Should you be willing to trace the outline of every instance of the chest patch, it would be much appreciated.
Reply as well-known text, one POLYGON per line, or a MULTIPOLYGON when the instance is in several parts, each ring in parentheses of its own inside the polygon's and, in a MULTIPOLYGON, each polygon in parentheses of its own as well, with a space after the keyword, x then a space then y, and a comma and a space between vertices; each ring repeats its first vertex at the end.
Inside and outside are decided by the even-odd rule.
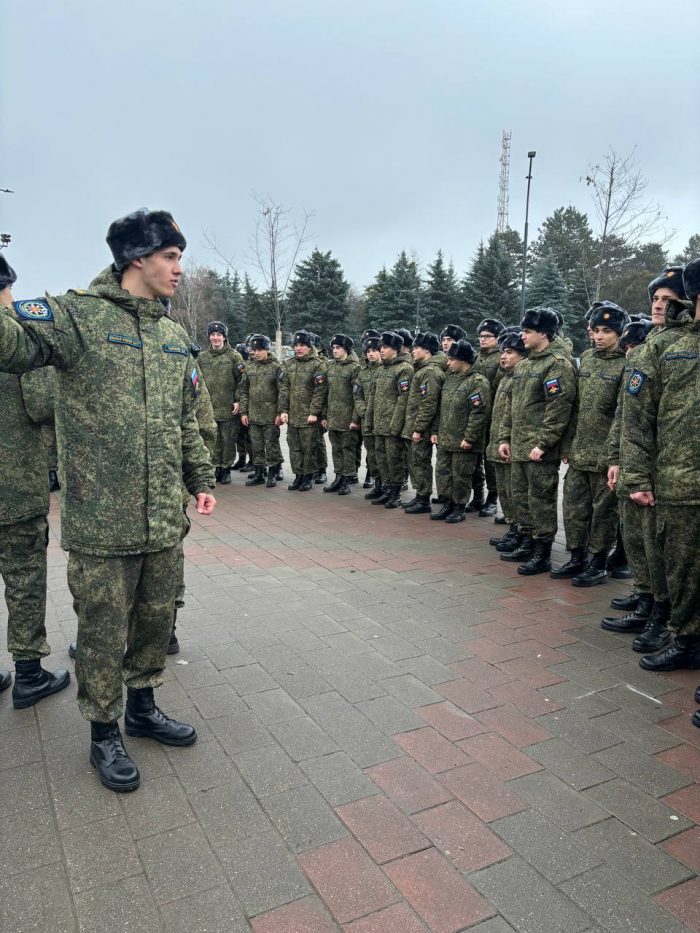
POLYGON ((630 376, 627 383, 627 389, 628 393, 634 396, 638 395, 643 385, 647 378, 645 374, 635 369, 630 376))
POLYGON ((322 373, 316 373, 314 377, 314 383, 317 385, 322 385, 326 383, 326 376, 322 373))
POLYGON ((399 380, 398 385, 399 391, 402 393, 408 392, 410 387, 410 383, 408 379, 399 380))
POLYGON ((550 397, 558 395, 561 391, 561 387, 560 382, 558 378, 546 380, 544 384, 546 395, 550 397))
POLYGON ((427 383, 424 383, 419 386, 419 395, 422 397, 427 397, 429 394, 429 388, 427 383))
POLYGON ((29 300, 22 300, 14 302, 14 307, 17 314, 20 319, 32 321, 52 321, 54 318, 52 310, 47 301, 43 299, 33 299, 29 300))
POLYGON ((483 407, 483 400, 481 394, 477 392, 469 396, 469 401, 472 409, 477 409, 483 407))
POLYGON ((170 344, 163 344, 162 348, 165 353, 180 355, 185 356, 189 356, 189 352, 190 352, 188 348, 180 345, 170 344))
POLYGON ((142 348, 142 343, 138 338, 127 335, 111 333, 108 333, 106 340, 109 342, 115 344, 127 346, 137 349, 142 348))

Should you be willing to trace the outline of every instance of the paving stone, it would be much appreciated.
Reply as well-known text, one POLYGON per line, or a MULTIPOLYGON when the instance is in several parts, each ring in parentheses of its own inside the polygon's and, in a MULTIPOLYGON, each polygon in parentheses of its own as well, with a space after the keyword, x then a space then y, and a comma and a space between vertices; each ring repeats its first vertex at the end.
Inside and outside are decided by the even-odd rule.
POLYGON ((270 724, 269 729, 293 761, 298 762, 304 759, 317 757, 339 751, 337 744, 308 716, 285 722, 270 724))
POLYGON ((570 832, 607 818, 609 812, 589 799, 590 794, 585 795, 574 790, 562 780, 546 771, 542 771, 511 781, 507 786, 534 808, 566 831, 570 832))
POLYGON ((524 716, 512 704, 505 704, 495 708, 481 711, 475 715, 476 720, 483 724, 484 731, 495 732, 516 748, 523 748, 551 737, 551 733, 547 729, 524 716))
POLYGON ((122 806, 132 837, 138 839, 193 822, 195 817, 177 779, 171 775, 142 782, 139 793, 123 795, 122 806))
POLYGON ((452 798, 452 794, 441 784, 434 780, 428 772, 413 760, 408 758, 403 758, 368 769, 367 774, 375 784, 383 790, 396 804, 400 809, 407 813, 414 813, 445 802, 452 798))
POLYGON ((204 659, 190 662, 186 665, 176 665, 172 669, 177 679, 186 690, 203 688, 209 686, 225 683, 226 678, 210 660, 204 659))
POLYGON ((135 845, 124 817, 119 816, 95 822, 63 832, 61 838, 66 860, 71 889, 75 892, 80 892, 104 883, 106 877, 115 882, 128 876, 140 874, 142 870, 135 845))
POLYGON ((420 642, 416 642, 416 646, 423 650, 432 657, 444 664, 448 664, 454 662, 465 659, 471 656, 471 651, 466 648, 462 645, 456 644, 452 641, 446 638, 439 636, 428 638, 420 642))
POLYGON ((316 897, 306 897, 275 909, 252 919, 251 926, 254 933, 290 933, 296 931, 307 933, 333 933, 340 929, 330 917, 320 900, 316 897))
POLYGON ((240 696, 279 688, 279 684, 259 665, 255 664, 244 665, 226 670, 226 676, 236 692, 240 696))
POLYGON ((487 692, 498 702, 490 705, 495 706, 505 703, 509 703, 515 706, 525 715, 532 718, 540 716, 564 707, 562 704, 545 695, 547 691, 553 688, 545 688, 540 692, 525 684, 514 682, 490 688, 487 692))
POLYGON ((588 917, 521 858, 514 856, 509 859, 470 875, 470 880, 478 891, 485 896, 516 929, 533 933, 578 933, 589 928, 590 922, 588 917))
POLYGON ((617 677, 619 681, 627 686, 631 686, 658 699, 677 690, 678 685, 671 679, 661 674, 654 674, 641 669, 637 659, 628 657, 621 664, 606 671, 610 676, 617 677))
POLYGON ((448 667, 429 655, 424 655, 414 658, 402 660, 396 663, 403 672, 409 673, 428 686, 432 686, 455 679, 459 676, 448 667))
POLYGON ((3 846, 0 850, 0 877, 20 874, 29 869, 37 869, 59 861, 61 857, 60 842, 55 829, 53 816, 49 807, 27 810, 3 817, 2 826, 3 846))
POLYGON ((309 779, 314 784, 329 803, 334 807, 378 793, 378 787, 369 780, 344 752, 337 753, 300 761, 300 767, 309 779))
POLYGON ((470 760, 462 751, 432 728, 426 727, 395 736, 395 740, 407 753, 430 773, 434 774, 466 765, 470 760))
POLYGON ((240 777, 236 775, 228 782, 209 789, 193 793, 188 800, 209 840, 217 852, 235 848, 240 839, 249 837, 270 829, 269 820, 252 793, 240 777))
POLYGON ((380 864, 428 847, 429 843, 417 828, 415 824, 394 807, 387 798, 381 795, 377 795, 337 808, 337 814, 374 860, 380 864))
POLYGON ((429 929, 438 933, 451 933, 494 915, 495 911, 452 866, 444 857, 433 848, 392 862, 385 867, 385 872, 416 912, 425 922, 429 929))
POLYGON ((681 744, 681 740, 660 727, 651 724, 639 717, 626 710, 618 710, 599 717, 596 721, 604 727, 626 741, 631 742, 638 746, 647 754, 652 755, 681 744))
POLYGON ((700 930, 700 879, 695 878, 658 895, 655 899, 658 904, 668 910, 686 926, 692 930, 700 930))
MULTIPOLYGON (((43 770, 31 764, 0 771, 0 815, 12 815, 17 814, 26 809, 47 808, 50 804, 48 785, 43 770)), ((419 726, 423 722, 418 720, 419 726)))
POLYGON ((281 793, 292 788, 301 786, 307 782, 305 776, 280 746, 264 746, 266 747, 241 752, 235 756, 236 766, 257 797, 263 797, 281 793))
POLYGON ((445 804, 417 814, 413 817, 414 821, 436 847, 461 871, 466 873, 485 867, 510 856, 513 852, 495 833, 462 804, 456 801, 451 801, 445 804))
POLYGON ((63 864, 44 865, 40 872, 33 868, 11 875, 0 873, 0 929, 9 933, 68 933, 75 933, 75 920, 72 908, 68 881, 63 864))
POLYGON ((204 933, 204 931, 224 931, 232 933, 242 933, 251 929, 235 897, 228 886, 218 886, 174 901, 161 907, 161 912, 167 933, 204 933))
POLYGON ((644 896, 637 887, 630 884, 627 878, 609 865, 604 865, 562 884, 562 890, 580 907, 587 912, 606 933, 682 933, 688 933, 688 929, 649 898, 644 896))
POLYGON ((395 698, 409 708, 415 708, 442 701, 442 695, 423 683, 411 674, 405 674, 400 676, 383 679, 381 683, 395 698))
POLYGON ((579 684, 565 682, 542 689, 541 694, 561 705, 568 707, 580 715, 589 718, 613 711, 619 708, 600 693, 588 691, 579 684))
POLYGON ((592 756, 601 763, 654 797, 660 797, 682 788, 690 783, 689 778, 679 773, 662 762, 646 754, 637 747, 627 741, 592 756))
POLYGON ((209 788, 228 781, 234 772, 234 766, 221 747, 217 742, 198 742, 189 747, 168 750, 168 755, 178 777, 187 793, 209 788))
POLYGON ((479 924, 474 927, 470 928, 470 933, 513 933, 514 928, 501 917, 495 917, 479 924))
POLYGON ((482 689, 510 682, 516 678, 488 662, 478 658, 472 658, 451 664, 452 671, 482 689))
POLYGON ((126 878, 114 884, 104 882, 98 886, 75 896, 76 909, 81 933, 103 933, 106 923, 112 930, 127 930, 131 933, 159 933, 164 930, 144 876, 140 875, 134 877, 126 878))
POLYGON ((692 825, 690 821, 655 798, 644 793, 640 788, 625 781, 617 779, 597 786, 586 791, 587 796, 629 827, 653 843, 658 843, 676 834, 692 825))
POLYGON ((538 722, 549 731, 552 735, 565 740, 585 754, 596 752, 620 743, 621 739, 618 734, 602 726, 605 717, 590 719, 574 710, 560 710, 538 718, 538 722))
POLYGON ((448 701, 419 708, 417 712, 421 719, 451 741, 460 740, 487 730, 485 726, 476 718, 466 713, 448 701))
POLYGON ((684 863, 695 872, 700 872, 700 826, 694 826, 664 844, 661 848, 674 858, 684 863))
POLYGON ((278 631, 279 640, 284 644, 288 646, 294 651, 300 654, 304 652, 317 651, 322 649, 326 646, 323 640, 316 635, 306 629, 299 628, 289 631, 278 631))
POLYGON ((302 704, 311 717, 348 753, 358 766, 365 768, 402 755, 401 751, 392 740, 380 733, 364 715, 336 693, 329 693, 303 699, 302 704))
POLYGON ((424 933, 425 928, 415 915, 405 903, 399 903, 371 914, 348 925, 343 926, 344 933, 424 933))
POLYGON ((293 852, 301 852, 347 836, 345 829, 316 788, 310 785, 305 785, 263 799, 262 803, 270 818, 293 852))
POLYGON ((615 777, 615 773, 607 768, 599 761, 578 751, 574 746, 561 739, 555 738, 528 747, 528 755, 537 761, 554 774, 567 782, 577 790, 582 790, 611 779, 615 777))
POLYGON ((285 722, 304 715, 304 711, 286 692, 279 688, 274 690, 267 691, 246 696, 245 701, 251 709, 260 719, 263 723, 268 724, 275 722, 285 722))
POLYGON ((370 700, 377 697, 385 696, 387 693, 386 689, 368 678, 364 674, 354 670, 325 673, 325 678, 333 689, 334 689, 349 702, 354 704, 366 700, 370 700))
POLYGON ((574 838, 583 842, 599 852, 606 862, 628 878, 630 882, 648 894, 654 894, 666 888, 686 880, 693 874, 689 869, 616 819, 613 818, 582 829, 573 834, 574 838))
MULTIPOLYGON (((89 737, 80 734, 44 741, 44 752, 49 780, 53 782, 68 777, 76 777, 82 774, 94 774, 94 770, 89 762, 89 737)), ((15 763, 19 764, 26 763, 27 758, 33 761, 33 752, 32 755, 24 757, 15 763)), ((3 754, 1 758, 5 761, 5 743, 3 740, 3 754)))
POLYGON ((506 781, 530 773, 541 770, 541 766, 516 748, 500 736, 488 733, 474 736, 457 743, 459 748, 468 755, 470 759, 477 761, 500 778, 506 781))
POLYGON ((217 645, 210 659, 214 665, 219 670, 227 670, 233 668, 250 665, 253 663, 253 658, 248 651, 238 644, 234 643, 217 645))
POLYGON ((348 839, 333 843, 299 856, 298 860, 322 899, 338 922, 342 924, 399 901, 399 896, 380 869, 371 861, 356 842, 348 839))
POLYGON ((488 822, 520 811, 526 808, 525 800, 503 783, 491 772, 477 763, 476 763, 441 774, 439 777, 442 784, 448 789, 483 821, 488 822))
POLYGON ((609 689, 605 689, 600 692, 600 697, 612 703, 616 706, 626 709, 638 716, 651 722, 657 722, 671 717, 677 714, 677 709, 651 697, 646 696, 624 685, 620 685, 609 689))
MULTIPOLYGON (((139 856, 144 867, 156 899, 160 903, 193 894, 223 882, 223 876, 200 827, 195 825, 182 827, 140 840, 137 844, 139 856)), ((113 858, 118 859, 118 855, 113 852, 113 858)))
POLYGON ((689 776, 696 782, 700 782, 700 750, 694 748, 686 744, 683 744, 676 747, 660 753, 656 755, 657 759, 689 776))
POLYGON ((420 728, 424 724, 421 718, 392 696, 383 696, 357 703, 358 709, 382 732, 387 735, 391 735, 420 728))
POLYGON ((527 811, 493 822, 492 827, 505 841, 546 878, 555 885, 593 868, 602 863, 603 859, 593 846, 564 830, 536 811, 527 811))
MULTIPOLYGON (((466 712, 471 714, 500 705, 499 701, 490 693, 474 685, 464 678, 443 684, 437 688, 439 693, 444 697, 466 712)), ((501 689, 506 686, 502 684, 501 689)))
POLYGON ((312 696, 330 691, 331 687, 327 680, 309 665, 300 660, 292 664, 287 664, 284 668, 272 672, 273 678, 288 695, 297 700, 308 696, 312 696))
POLYGON ((257 748, 272 744, 275 740, 267 729, 253 712, 248 712, 241 715, 211 720, 210 725, 213 733, 221 745, 229 755, 234 755, 244 750, 257 748))
POLYGON ((83 718, 74 698, 50 705, 45 700, 35 706, 38 722, 42 737, 46 739, 52 739, 68 735, 81 734, 87 738, 89 734, 89 726, 83 718))

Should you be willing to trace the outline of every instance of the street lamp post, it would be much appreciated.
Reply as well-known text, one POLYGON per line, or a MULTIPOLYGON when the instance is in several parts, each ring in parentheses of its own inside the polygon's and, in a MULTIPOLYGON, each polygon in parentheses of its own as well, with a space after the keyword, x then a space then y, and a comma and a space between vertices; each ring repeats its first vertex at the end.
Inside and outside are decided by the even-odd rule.
POLYGON ((525 217, 523 248, 522 276, 521 293, 521 320, 525 310, 525 298, 526 280, 527 258, 528 234, 529 201, 530 193, 530 188, 532 177, 532 161, 536 155, 536 151, 528 151, 529 165, 527 180, 526 208, 525 217))

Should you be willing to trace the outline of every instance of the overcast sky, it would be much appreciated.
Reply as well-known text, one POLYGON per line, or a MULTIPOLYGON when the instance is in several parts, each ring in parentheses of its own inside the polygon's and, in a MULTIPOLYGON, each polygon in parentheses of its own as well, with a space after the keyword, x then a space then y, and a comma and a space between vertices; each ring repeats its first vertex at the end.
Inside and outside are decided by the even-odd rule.
POLYGON ((559 205, 591 206, 582 175, 611 148, 626 155, 634 146, 652 198, 661 202, 676 234, 670 248, 678 250, 699 230, 700 71, 697 65, 700 4, 695 0, 489 0, 247 0, 112 0, 0 0, 1 83, 2 95, 0 185, 16 192, 0 195, 0 231, 13 233, 13 246, 5 254, 19 274, 15 298, 83 286, 111 260, 104 239, 110 221, 141 206, 171 210, 189 241, 186 258, 213 265, 202 235, 208 230, 241 270, 252 269, 248 244, 257 219, 253 191, 297 211, 313 211, 311 246, 332 250, 352 283, 361 288, 402 249, 414 251, 425 266, 440 248, 462 273, 478 244, 495 228, 502 129, 512 130, 510 225, 523 231, 527 150, 535 148, 530 220, 530 234, 559 205))

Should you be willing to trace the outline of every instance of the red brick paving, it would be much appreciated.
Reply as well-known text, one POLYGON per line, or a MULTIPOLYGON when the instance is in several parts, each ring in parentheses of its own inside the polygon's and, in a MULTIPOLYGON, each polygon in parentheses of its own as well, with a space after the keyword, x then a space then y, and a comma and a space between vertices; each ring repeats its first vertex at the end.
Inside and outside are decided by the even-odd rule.
POLYGON ((390 801, 381 795, 376 795, 353 803, 336 808, 336 812, 348 828, 352 832, 374 860, 380 864, 428 847, 429 843, 411 820, 393 806, 390 801))
POLYGON ((660 724, 663 728, 694 746, 700 747, 700 728, 695 727, 692 723, 690 718, 687 714, 683 714, 677 717, 662 721, 660 724))
POLYGON ((511 704, 504 705, 475 714, 475 718, 485 726, 484 731, 496 732, 518 749, 551 738, 551 733, 543 727, 524 716, 511 704))
POLYGON ((526 801, 495 777, 493 773, 478 763, 475 763, 440 775, 440 781, 460 800, 481 819, 488 822, 516 813, 528 808, 526 801))
POLYGON ((655 900, 662 906, 669 910, 694 933, 700 933, 700 878, 694 878, 656 896, 655 900))
MULTIPOLYGON (((356 921, 342 928, 347 933, 425 933, 425 927, 418 920, 406 904, 400 903, 356 921)), ((301 929, 298 933, 305 933, 301 929)))
POLYGON ((655 757, 679 771, 690 776, 695 782, 700 782, 700 750, 687 744, 683 744, 659 753, 655 757))
POLYGON ((504 646, 489 638, 485 637, 480 637, 468 641, 463 644, 468 647, 471 654, 493 664, 497 662, 509 660, 520 656, 517 646, 513 644, 504 646))
POLYGON ((416 710, 417 715, 451 741, 462 739, 486 731, 485 727, 474 717, 455 706, 448 701, 421 707, 416 710))
POLYGON ((482 688, 493 686, 509 682, 514 678, 487 661, 475 658, 449 664, 451 669, 466 679, 482 688))
POLYGON ((458 743, 458 747, 463 751, 473 760, 483 765, 504 781, 511 780, 541 770, 542 766, 518 750, 501 736, 487 733, 471 737, 458 743))
POLYGON ((469 764, 469 759, 457 747, 433 729, 427 727, 409 732, 395 735, 394 739, 409 755, 426 769, 429 773, 434 774, 469 764))
POLYGON ((552 621, 542 622, 539 621, 534 624, 528 625, 520 630, 524 634, 552 648, 557 648, 576 643, 579 639, 573 635, 570 630, 566 631, 561 628, 560 624, 552 621))
POLYGON ((695 826, 662 844, 661 847, 664 851, 685 864, 694 871, 700 872, 700 826, 695 826))
POLYGON ((306 933, 337 933, 338 927, 331 919, 318 899, 314 897, 309 897, 283 906, 254 918, 250 921, 252 930, 256 933, 306 933))
POLYGON ((555 701, 546 697, 528 685, 518 682, 514 682, 493 688, 488 691, 494 698, 502 703, 511 703, 527 716, 533 718, 565 708, 555 701))
POLYGON ((415 761, 409 758, 400 758, 369 768, 366 772, 367 776, 389 796, 404 812, 413 813, 443 803, 452 798, 452 794, 415 761))
POLYGON ((563 677, 548 670, 543 664, 525 657, 501 663, 497 666, 509 675, 511 680, 517 680, 522 683, 535 688, 540 688, 554 685, 563 681, 563 677))
POLYGON ((472 714, 481 710, 497 706, 498 703, 491 694, 463 678, 438 685, 434 689, 443 696, 468 713, 472 714))
POLYGON ((459 802, 453 801, 414 816, 414 820, 425 834, 461 872, 470 872, 486 867, 511 855, 513 851, 472 812, 459 802))
POLYGON ((662 802, 668 806, 682 813, 697 823, 700 823, 700 784, 696 783, 673 793, 662 798, 662 802))

